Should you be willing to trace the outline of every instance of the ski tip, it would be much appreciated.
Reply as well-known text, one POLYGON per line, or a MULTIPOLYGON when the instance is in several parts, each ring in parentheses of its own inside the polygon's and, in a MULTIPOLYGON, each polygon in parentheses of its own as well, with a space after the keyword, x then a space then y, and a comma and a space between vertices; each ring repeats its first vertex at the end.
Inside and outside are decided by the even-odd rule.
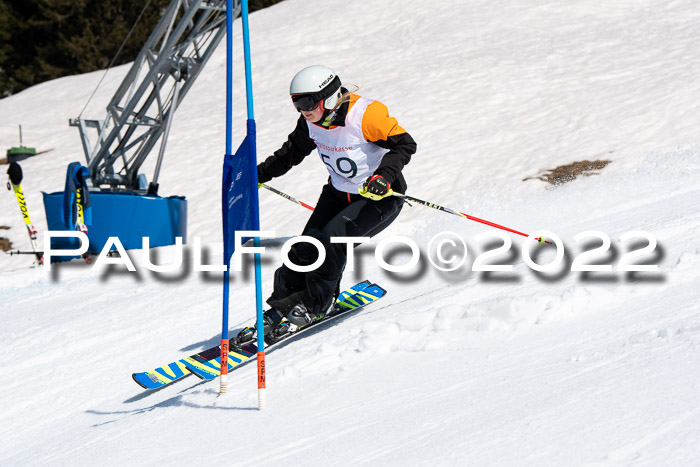
POLYGON ((387 290, 375 283, 373 283, 368 286, 361 291, 365 293, 370 293, 378 298, 382 297, 387 294, 387 290))
POLYGON ((149 390, 157 389, 165 385, 164 383, 156 379, 148 377, 147 373, 133 373, 132 378, 140 387, 144 389, 149 390))
POLYGON ((132 373, 132 379, 140 386, 144 389, 149 389, 149 388, 145 386, 137 379, 137 375, 136 373, 132 373))
POLYGON ((352 290, 356 292, 361 292, 370 293, 379 297, 384 295, 388 292, 376 283, 372 282, 369 280, 363 280, 350 288, 349 290, 352 290))

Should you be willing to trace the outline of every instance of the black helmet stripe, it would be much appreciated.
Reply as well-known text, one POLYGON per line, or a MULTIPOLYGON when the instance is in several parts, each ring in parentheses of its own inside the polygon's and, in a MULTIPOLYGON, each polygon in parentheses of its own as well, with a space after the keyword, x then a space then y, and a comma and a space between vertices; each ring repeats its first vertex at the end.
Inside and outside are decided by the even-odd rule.
POLYGON ((313 93, 306 93, 294 94, 297 95, 303 95, 308 94, 312 95, 315 101, 318 102, 329 97, 335 93, 341 86, 341 82, 337 74, 332 81, 321 90, 317 92, 313 93))

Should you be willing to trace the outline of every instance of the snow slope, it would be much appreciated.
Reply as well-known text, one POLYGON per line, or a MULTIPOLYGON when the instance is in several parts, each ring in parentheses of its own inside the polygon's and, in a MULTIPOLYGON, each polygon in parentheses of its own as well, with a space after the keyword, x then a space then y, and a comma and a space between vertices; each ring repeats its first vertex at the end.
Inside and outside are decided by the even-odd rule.
MULTIPOLYGON (((30 257, 0 256, 0 440, 0 465, 181 465, 225 463, 236 465, 697 465, 700 452, 699 366, 700 362, 700 151, 698 140, 700 89, 699 6, 690 0, 582 1, 358 2, 289 0, 251 15, 259 151, 262 158, 282 144, 298 116, 287 99, 288 80, 303 66, 321 62, 334 68, 345 82, 357 84, 362 95, 382 100, 420 145, 405 171, 410 194, 528 233, 543 229, 560 236, 566 255, 554 273, 536 273, 521 256, 522 237, 511 235, 512 248, 494 261, 514 265, 513 272, 472 272, 475 256, 501 243, 476 236, 497 230, 418 205, 405 207, 399 219, 369 245, 360 247, 355 271, 346 273, 344 285, 369 277, 390 291, 380 303, 268 352, 268 410, 258 412, 254 364, 233 372, 228 395, 219 396, 217 382, 202 383, 192 377, 156 392, 144 392, 129 378, 132 372, 150 369, 216 343, 220 333, 221 283, 219 275, 198 273, 190 265, 173 273, 129 272, 117 265, 101 272, 79 262, 54 266, 52 273, 32 266, 30 257), (399 235, 410 237, 422 249, 420 265, 406 273, 387 273, 373 258, 378 241, 399 235), (456 272, 440 272, 428 262, 428 243, 437 233, 450 231, 467 241, 470 257, 456 272), (563 164, 586 159, 613 160, 601 173, 551 189, 543 182, 523 179, 563 164), (570 267, 581 252, 601 245, 594 237, 575 242, 575 235, 594 229, 611 238, 612 249, 592 262, 613 265, 612 272, 574 273, 570 267), (628 273, 616 269, 628 252, 647 245, 641 238, 622 239, 627 232, 645 230, 659 242, 636 262, 659 265, 657 272, 628 273)), ((201 238, 213 263, 221 258, 220 220, 207 214, 212 199, 217 202, 224 140, 224 47, 211 60, 175 116, 160 184, 162 193, 188 196, 190 235, 201 238)), ((5 148, 16 144, 17 123, 23 124, 25 144, 54 151, 22 162, 29 211, 40 232, 46 229, 40 191, 62 190, 67 163, 84 160, 77 131, 66 124, 81 111, 102 72, 51 81, 0 101, 0 140, 5 148)), ((269 192, 261 192, 262 225, 284 239, 298 234, 309 214, 269 192)), ((324 166, 313 155, 272 186, 312 204, 326 178, 324 166)), ((254 297, 250 274, 235 274, 231 289, 231 327, 236 330, 253 319, 254 297)), ((30 248, 13 196, 0 196, 0 224, 16 248, 30 248)), ((105 106, 128 67, 112 69, 83 116, 102 118, 105 106)), ((281 242, 270 242, 263 269, 264 294, 269 294, 281 242)), ((244 93, 238 90, 234 104, 239 139, 244 135, 244 93)), ((531 248, 540 265, 554 260, 554 246, 531 248)), ((405 264, 409 255, 403 249, 390 255, 392 263, 405 264)), ((160 263, 174 256, 173 247, 158 249, 160 263)), ((242 66, 235 84, 242 90, 242 66)), ((129 252, 139 266, 141 252, 129 252)))

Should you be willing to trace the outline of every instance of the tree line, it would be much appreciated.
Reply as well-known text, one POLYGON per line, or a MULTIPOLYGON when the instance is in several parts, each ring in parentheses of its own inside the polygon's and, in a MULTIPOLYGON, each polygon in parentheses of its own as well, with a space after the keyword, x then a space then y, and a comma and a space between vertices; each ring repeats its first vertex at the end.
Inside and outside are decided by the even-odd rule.
MULTIPOLYGON (((8 96, 39 83, 65 76, 79 74, 107 68, 132 27, 136 25, 115 62, 115 66, 133 61, 143 46, 171 0, 151 0, 141 19, 135 24, 146 4, 146 0, 0 0, 0 98, 8 96)), ((277 3, 282 0, 249 0, 249 10, 252 12, 277 3)))

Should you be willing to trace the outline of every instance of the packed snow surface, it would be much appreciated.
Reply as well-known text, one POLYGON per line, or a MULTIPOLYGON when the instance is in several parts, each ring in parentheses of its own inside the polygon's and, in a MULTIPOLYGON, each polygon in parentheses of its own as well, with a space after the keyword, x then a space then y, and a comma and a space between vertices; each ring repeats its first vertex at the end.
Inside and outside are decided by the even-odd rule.
MULTIPOLYGON (((577 1, 478 0, 469 2, 288 0, 250 16, 259 158, 267 157, 283 143, 298 117, 287 96, 289 80, 301 67, 321 63, 333 67, 344 82, 359 85, 361 95, 382 101, 418 143, 418 151, 404 171, 411 195, 526 233, 543 232, 552 245, 539 246, 525 238, 416 204, 406 207, 393 226, 356 251, 355 271, 345 271, 344 287, 367 277, 389 290, 383 301, 270 350, 267 356, 268 409, 257 411, 256 364, 243 365, 231 374, 228 394, 218 395, 218 381, 202 382, 192 375, 159 391, 145 392, 131 380, 132 372, 149 370, 218 343, 221 323, 221 274, 196 272, 190 261, 173 273, 155 273, 144 268, 141 250, 128 252, 138 271, 115 265, 101 271, 80 261, 55 265, 51 272, 32 266, 32 257, 0 255, 0 465, 487 465, 491 466, 548 465, 697 465, 700 457, 700 107, 700 5, 693 0, 577 1), (388 273, 374 259, 379 241, 406 236, 419 246, 420 263, 406 272, 388 273), (613 161, 597 173, 554 188, 533 177, 555 167, 583 160, 613 161), (438 271, 430 240, 448 231, 456 246, 443 242, 445 259, 457 259, 463 238, 470 254, 454 272, 438 271), (475 271, 476 258, 505 244, 511 247, 481 258, 483 265, 513 265, 512 271, 475 271), (607 272, 573 272, 574 264, 611 265, 607 272), (625 264, 658 266, 656 271, 624 272, 625 264), (550 272, 537 272, 525 259, 554 266, 550 272), (582 256, 610 239, 610 248, 582 256), (557 248, 565 253, 557 265, 557 248)), ((160 182, 162 195, 185 195, 189 203, 188 238, 200 237, 210 263, 221 262, 220 180, 225 141, 225 49, 220 46, 175 116, 160 182)), ((0 101, 0 147, 17 146, 17 124, 22 124, 25 144, 50 152, 21 162, 29 212, 40 233, 47 230, 41 193, 62 190, 67 163, 84 160, 78 133, 67 121, 79 114, 103 74, 98 72, 47 82, 0 101)), ((299 234, 309 214, 306 210, 264 190, 260 192, 262 227, 282 240, 299 234)), ((326 178, 325 167, 314 154, 272 186, 313 205, 326 178)), ((255 289, 249 270, 232 276, 230 324, 232 333, 254 320, 255 289)), ((31 248, 14 198, 9 191, 0 200, 0 234, 22 251, 31 248)), ((245 113, 240 23, 236 21, 235 141, 245 136, 245 113)), ((129 67, 112 69, 82 116, 103 119, 106 105, 129 67)), ((269 241, 263 264, 263 295, 270 294, 274 269, 280 265, 280 241, 269 241)), ((408 264, 411 250, 390 245, 386 260, 395 265, 408 264)), ((157 261, 164 264, 176 257, 175 246, 158 249, 157 261)), ((144 170, 150 179, 155 159, 144 170)))

